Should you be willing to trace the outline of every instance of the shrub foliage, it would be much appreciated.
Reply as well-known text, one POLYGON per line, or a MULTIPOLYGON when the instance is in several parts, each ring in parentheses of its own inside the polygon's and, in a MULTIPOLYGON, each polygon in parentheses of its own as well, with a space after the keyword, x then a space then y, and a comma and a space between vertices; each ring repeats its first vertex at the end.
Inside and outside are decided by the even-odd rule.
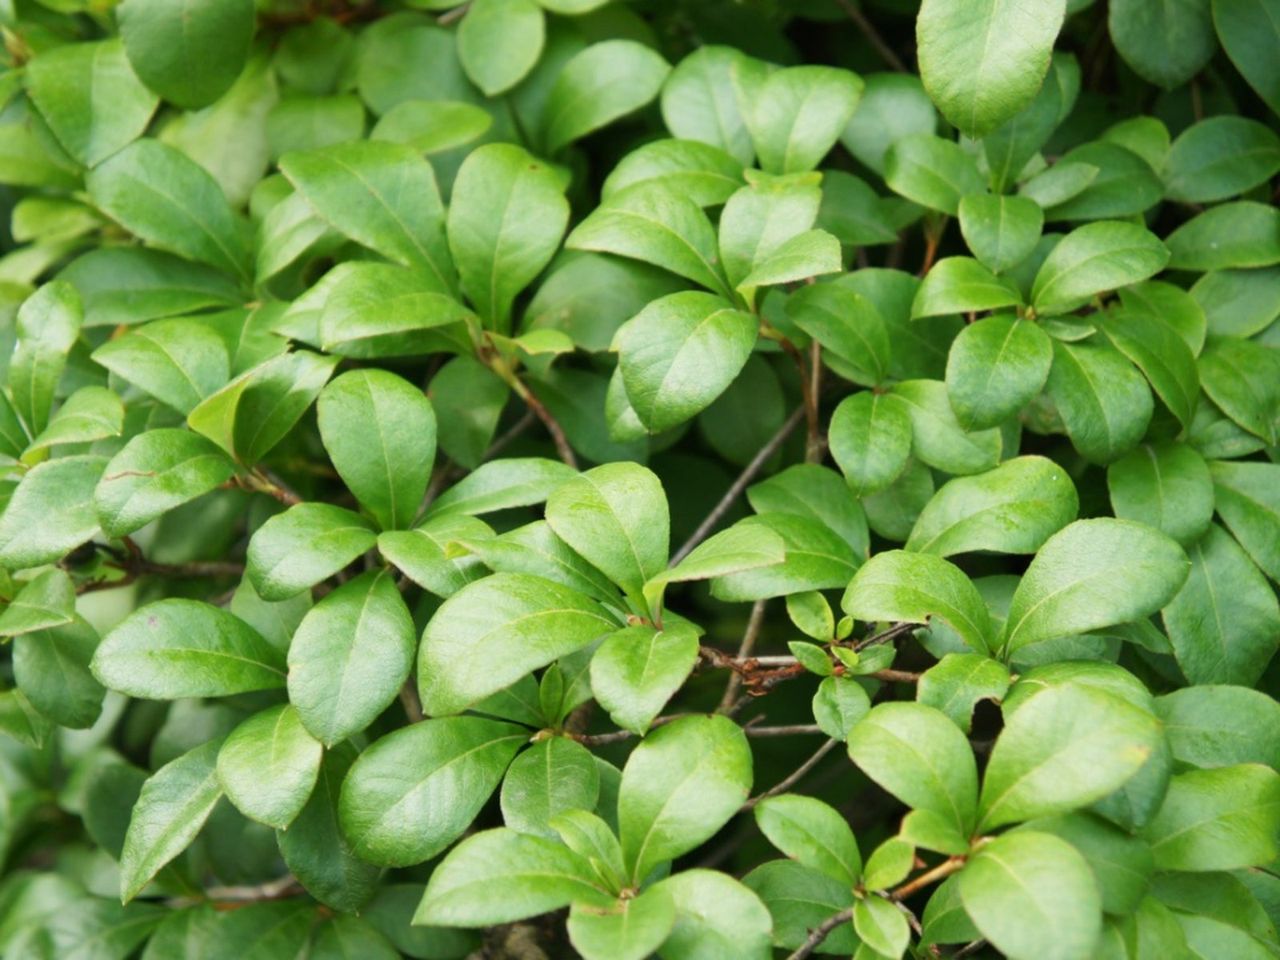
POLYGON ((584 957, 588 960, 1008 957, 1014 960, 1255 960, 1280 953, 1280 671, 1280 321, 1280 4, 1275 0, 636 0, 123 0, 11 0, 0 4, 0 202, 8 228, 0 240, 0 955, 6 960, 338 960, 584 957))

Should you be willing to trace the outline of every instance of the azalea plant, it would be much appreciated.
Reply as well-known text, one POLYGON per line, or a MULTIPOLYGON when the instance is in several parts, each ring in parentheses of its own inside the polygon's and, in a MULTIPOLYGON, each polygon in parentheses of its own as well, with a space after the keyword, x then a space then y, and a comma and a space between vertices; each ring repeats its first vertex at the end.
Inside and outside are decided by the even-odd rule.
POLYGON ((977 957, 1019 960, 1262 960, 1280 955, 1280 604, 1280 0, 470 0, 0 0, 0 836, 0 956, 5 960, 463 960, 771 960, 977 957))

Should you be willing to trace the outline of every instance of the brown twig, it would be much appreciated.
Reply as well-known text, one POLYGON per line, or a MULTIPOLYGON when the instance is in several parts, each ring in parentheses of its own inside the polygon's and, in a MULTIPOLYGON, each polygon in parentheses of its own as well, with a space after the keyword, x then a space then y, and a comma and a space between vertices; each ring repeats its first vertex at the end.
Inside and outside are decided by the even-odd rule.
POLYGON ((747 810, 751 809, 763 800, 783 793, 790 789, 812 770, 840 741, 829 739, 791 774, 766 791, 748 800, 742 809, 747 810))
POLYGON ((850 922, 853 915, 854 908, 850 907, 829 917, 809 934, 805 941, 793 952, 788 956, 787 960, 803 960, 812 955, 831 933, 843 924, 850 922))
POLYGON ((424 718, 423 708, 415 685, 412 678, 408 678, 402 686, 399 692, 399 698, 407 718, 410 724, 421 722, 424 718))
POLYGON ((846 15, 859 29, 886 63, 896 71, 905 73, 909 72, 904 62, 888 44, 861 10, 852 0, 837 0, 838 5, 842 8, 846 15))
MULTIPOLYGON (((764 726, 748 724, 742 728, 746 736, 763 738, 781 736, 817 734, 823 732, 815 725, 764 726)), ((638 735, 626 729, 613 732, 600 734, 583 734, 565 733, 569 737, 586 746, 597 746, 626 741, 638 735)), ((696 716, 700 714, 677 714, 656 718, 648 728, 652 730, 686 716, 696 716)))
MULTIPOLYGON (((763 624, 767 600, 756 600, 753 605, 737 656, 737 660, 743 660, 751 656, 763 624)), ((729 679, 716 712, 727 715, 736 701, 742 680, 741 675, 735 671, 731 671, 729 679)))
POLYGON ((301 497, 286 484, 263 469, 255 467, 246 474, 236 477, 233 483, 247 490, 264 493, 272 497, 287 507, 303 502, 301 497))
POLYGON ((747 465, 717 504, 672 558, 669 566, 676 566, 697 546, 707 537, 766 463, 791 434, 805 416, 805 407, 800 407, 793 412, 774 435, 747 465))
POLYGON ((574 452, 560 424, 526 383, 517 376, 513 375, 509 382, 534 415, 541 421, 551 436, 559 458, 567 465, 577 470, 578 464, 574 452))
POLYGON ((811 412, 808 414, 809 432, 807 438, 805 459, 806 463, 820 463, 825 453, 826 442, 821 432, 819 402, 821 392, 823 367, 821 357, 821 344, 816 339, 811 342, 809 363, 808 394, 806 401, 811 412))
POLYGON ((918 275, 922 277, 926 275, 935 262, 939 246, 950 218, 943 214, 935 222, 937 226, 926 226, 924 233, 926 245, 925 254, 918 275))
POLYGON ((947 877, 961 869, 968 859, 964 856, 952 856, 933 868, 894 889, 889 895, 889 899, 896 901, 904 900, 922 889, 947 877))

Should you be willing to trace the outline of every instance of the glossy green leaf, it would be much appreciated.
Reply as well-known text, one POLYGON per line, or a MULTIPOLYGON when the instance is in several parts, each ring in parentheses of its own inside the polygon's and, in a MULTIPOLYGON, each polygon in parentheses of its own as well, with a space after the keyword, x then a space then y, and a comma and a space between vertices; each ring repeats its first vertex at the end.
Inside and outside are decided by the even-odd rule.
POLYGON ((1227 336, 1210 343, 1198 361, 1201 382, 1205 392, 1224 413, 1244 429, 1270 443, 1280 440, 1280 354, 1255 342, 1227 336))
POLYGON ((1255 462, 1212 462, 1210 467, 1214 488, 1215 508, 1224 523, 1258 566, 1274 580, 1280 580, 1280 485, 1280 472, 1275 465, 1255 462))
POLYGON ((662 139, 641 146, 624 156, 600 187, 603 200, 635 184, 657 182, 693 198, 702 207, 722 204, 743 185, 743 172, 741 163, 728 153, 710 144, 692 140, 662 139))
POLYGON ((305 805, 316 783, 324 748, 303 726, 297 708, 287 704, 263 710, 244 721, 227 737, 218 753, 216 765, 218 780, 229 800, 246 816, 281 830, 287 829, 305 805))
POLYGON ((1122 309, 1108 314, 1103 328, 1110 342, 1142 371, 1159 397, 1184 426, 1190 426, 1198 399, 1200 385, 1195 356, 1183 337, 1166 321, 1143 312, 1122 309))
POLYGON ((659 956, 666 960, 724 960, 766 960, 770 954, 772 923, 768 909, 748 887, 726 874, 706 869, 695 868, 674 874, 659 884, 670 894, 676 909, 676 921, 673 929, 659 950, 659 956))
POLYGON ((912 423, 904 406, 895 395, 861 391, 841 401, 832 415, 829 430, 829 439, 832 455, 855 493, 863 495, 882 490, 894 481, 907 466, 912 444, 912 423))
POLYGON ((557 835, 550 824, 557 815, 568 810, 590 810, 595 807, 599 791, 599 770, 589 750, 571 739, 557 736, 538 741, 516 758, 504 777, 500 799, 504 823, 513 829, 554 839, 557 835))
POLYGON ((558 487, 576 475, 576 471, 559 461, 537 458, 506 458, 484 464, 449 489, 432 503, 427 515, 433 517, 453 514, 476 515, 517 507, 542 503, 558 487))
POLYGON ((363 518, 345 509, 322 503, 300 503, 269 519, 251 538, 247 555, 246 572, 255 589, 263 599, 275 601, 286 599, 333 575, 376 544, 376 536, 370 524, 363 518))
POLYGON ((468 10, 458 30, 458 57, 466 73, 486 95, 491 96, 506 91, 519 82, 534 66, 542 52, 544 36, 544 18, 541 8, 530 0, 476 0, 468 10))
POLYGON ((1280 171, 1280 137, 1261 123, 1243 117, 1218 116, 1205 119, 1188 128, 1173 142, 1163 172, 1167 193, 1171 198, 1187 202, 1207 202, 1227 199, 1243 193, 1280 171))
POLYGON ((733 47, 708 44, 700 47, 676 65, 664 83, 661 95, 661 112, 667 127, 674 136, 717 146, 735 158, 740 165, 749 165, 754 155, 754 147, 747 123, 747 108, 740 104, 736 89, 739 83, 762 84, 767 67, 733 47))
POLYGON ((548 153, 554 154, 575 140, 647 104, 656 97, 671 68, 663 58, 650 48, 629 40, 607 40, 588 47, 570 59, 561 70, 548 94, 543 135, 548 153))
POLYGON ((1189 771, 1173 777, 1159 812, 1143 833, 1151 844, 1158 869, 1192 871, 1230 870, 1267 863, 1276 856, 1276 838, 1280 820, 1280 773, 1258 764, 1243 764, 1215 769, 1189 771))
MULTIPOLYGON (((787 299, 787 315, 789 320, 814 339, 839 362, 839 372, 846 378, 871 387, 883 382, 891 365, 891 341, 889 329, 879 311, 871 300, 845 287, 834 284, 816 284, 801 288, 787 299)), ((835 362, 828 356, 828 363, 835 362)))
POLYGON ((105 689, 89 668, 98 644, 98 635, 91 625, 77 616, 71 623, 20 635, 14 640, 12 663, 14 679, 25 698, 38 711, 54 723, 75 729, 91 727, 101 712, 105 689))
POLYGON ((1127 223, 1109 221, 1089 224, 1073 231, 1055 247, 1036 274, 1032 295, 1036 312, 1043 315, 1069 313, 1099 293, 1144 280, 1154 275, 1170 262, 1170 253, 1156 237, 1144 228, 1127 223))
POLYGON ((247 0, 218 0, 214 2, 189 2, 173 5, 154 0, 131 0, 119 10, 119 27, 130 62, 143 82, 166 100, 182 108, 194 109, 210 105, 232 86, 248 58, 255 25, 254 6, 247 0))
POLYGON ((1119 352, 1107 347, 1056 341, 1053 346, 1054 358, 1047 382, 1047 392, 1076 450, 1088 460, 1102 464, 1113 462, 1135 447, 1145 434, 1155 406, 1147 382, 1119 352))
POLYGON ((666 888, 652 887, 633 898, 621 898, 609 909, 575 903, 571 908, 567 926, 570 941, 585 960, 645 960, 665 939, 675 924, 675 905, 666 888))
POLYGON ((1156 709, 1165 727, 1174 757, 1181 762, 1200 767, 1217 767, 1243 763, 1258 763, 1280 768, 1280 704, 1262 692, 1241 686, 1209 684, 1193 686, 1174 691, 1156 699, 1156 709))
POLYGON ((35 438, 28 450, 33 451, 47 449, 57 445, 80 444, 117 436, 122 434, 125 410, 121 401, 113 392, 103 387, 89 386, 78 390, 68 398, 52 417, 48 427, 35 438))
POLYGON ((1170 256, 1168 264, 1173 269, 1198 271, 1263 267, 1280 262, 1280 208, 1253 201, 1236 201, 1215 206, 1196 216, 1179 227, 1165 239, 1170 256))
POLYGON ((898 140, 890 147, 885 157, 885 183, 896 193, 927 208, 952 215, 957 215, 963 196, 984 192, 985 185, 973 159, 954 142, 926 133, 916 133, 898 140))
POLYGON ((1167 89, 1175 88, 1189 80, 1204 68, 1217 49, 1211 26, 1209 3, 1198 0, 1180 0, 1155 7, 1137 0, 1120 0, 1108 7, 1108 22, 1111 39, 1122 58, 1143 78, 1167 89))
POLYGON ((10 498, 0 519, 0 566, 13 570, 34 567, 54 562, 98 533, 98 521, 93 505, 93 492, 106 466, 105 458, 90 455, 57 458, 38 465, 25 474, 10 498))
POLYGON ((193 319, 156 320, 121 337, 107 341, 93 353, 92 358, 110 371, 181 413, 188 414, 202 401, 225 385, 230 377, 230 359, 224 342, 213 330, 193 319))
POLYGON ((1020 305, 1021 295, 1014 284, 996 277, 987 267, 975 260, 965 257, 949 257, 938 261, 928 273, 919 288, 912 306, 912 318, 943 316, 956 313, 979 312, 1020 305))
POLYGON ((1019 196, 996 196, 985 194, 973 194, 962 197, 958 210, 960 227, 966 243, 976 258, 992 272, 1001 273, 1020 263, 1031 253, 1040 237, 1044 219, 1042 209, 1033 201, 1019 196))
POLYGON ((950 403, 946 384, 935 380, 911 380, 898 383, 893 388, 893 395, 900 400, 912 424, 912 453, 921 462, 948 473, 961 475, 984 472, 995 467, 999 461, 1003 442, 1000 432, 994 429, 972 432, 965 430, 958 421, 950 403))
POLYGON ((835 144, 857 105, 864 85, 860 77, 850 71, 824 66, 805 66, 774 70, 753 94, 746 119, 761 169, 774 174, 796 173, 814 169, 835 144))
POLYGON ((1275 111, 1280 111, 1280 70, 1269 53, 1280 33, 1274 17, 1274 7, 1265 0, 1213 0, 1211 5, 1214 25, 1223 47, 1236 67, 1262 99, 1275 111))
POLYGON ((1004 422, 1027 406, 1040 392, 1048 378, 1053 361, 1052 341, 1039 325, 1001 313, 965 326, 952 343, 947 359, 945 380, 949 402, 958 422, 966 429, 988 429, 1004 422))
POLYGON ((65 572, 58 569, 51 569, 39 574, 23 584, 0 614, 0 637, 11 637, 37 630, 42 630, 71 623, 74 618, 75 593, 73 584, 65 572))
POLYGON ((856 886, 862 872, 862 859, 852 831, 842 815, 831 806, 815 798, 794 794, 783 794, 763 801, 753 809, 756 822, 769 841, 786 855, 833 878, 849 887, 856 886))
POLYGON ((643 735, 668 701, 683 684, 696 664, 698 656, 698 639, 696 631, 686 623, 674 620, 659 631, 649 626, 632 626, 610 635, 593 655, 591 663, 591 686, 595 698, 619 726, 643 735))
POLYGON ((917 701, 942 711, 966 733, 970 731, 974 709, 978 701, 986 699, 999 701, 1009 688, 1011 681, 1009 669, 999 662, 976 653, 948 653, 935 665, 921 675, 917 687, 917 701))
POLYGON ((1156 445, 1143 445, 1107 468, 1107 482, 1113 509, 1117 517, 1144 523, 1161 531, 1184 545, 1192 544, 1207 531, 1214 508, 1213 482, 1203 458, 1192 448, 1184 444, 1165 443, 1156 445))
POLYGON ((83 314, 82 301, 75 288, 63 281, 55 281, 44 285, 23 301, 17 312, 15 324, 16 342, 8 368, 8 381, 15 410, 32 434, 38 434, 47 426, 56 390, 69 354, 80 332, 83 314))

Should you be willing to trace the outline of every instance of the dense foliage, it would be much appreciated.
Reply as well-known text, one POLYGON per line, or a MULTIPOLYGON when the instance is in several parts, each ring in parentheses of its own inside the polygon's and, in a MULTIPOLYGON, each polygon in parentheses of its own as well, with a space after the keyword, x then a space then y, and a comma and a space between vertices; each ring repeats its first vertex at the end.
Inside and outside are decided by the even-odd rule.
POLYGON ((1020 960, 1262 960, 1280 955, 1280 606, 1280 135, 1280 0, 470 0, 0 0, 0 378, 0 956, 5 960, 351 960, 583 957, 587 960, 1004 957, 1020 960))

